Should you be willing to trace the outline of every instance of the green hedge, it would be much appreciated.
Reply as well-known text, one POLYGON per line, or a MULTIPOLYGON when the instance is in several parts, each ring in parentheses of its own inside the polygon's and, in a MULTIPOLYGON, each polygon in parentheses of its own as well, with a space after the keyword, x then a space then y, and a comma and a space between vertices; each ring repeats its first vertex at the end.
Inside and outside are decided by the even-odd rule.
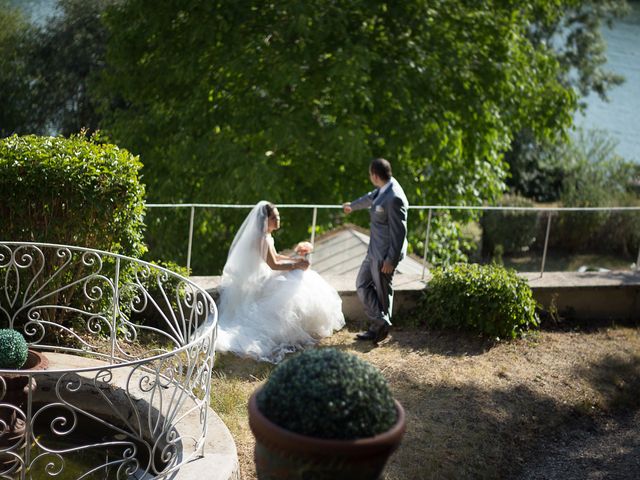
MULTIPOLYGON (((103 250, 138 257, 146 250, 143 242, 144 186, 140 183, 138 174, 142 165, 136 157, 114 145, 100 143, 99 139, 76 136, 67 138, 31 136, 11 136, 0 141, 0 240, 57 243, 103 250)), ((63 267, 66 258, 58 256, 54 249, 45 249, 44 271, 36 273, 25 270, 20 273, 26 280, 16 285, 21 291, 11 293, 21 295, 33 273, 34 289, 44 288, 47 293, 62 289, 49 299, 58 307, 70 307, 80 310, 107 311, 111 308, 108 285, 99 285, 99 278, 90 283, 68 288, 74 279, 81 278, 91 270, 91 266, 78 261, 69 267, 63 267), (104 296, 94 298, 99 287, 104 291, 104 296), (90 289, 91 295, 83 294, 83 289, 90 289)), ((37 312, 44 320, 70 326, 76 320, 83 320, 76 314, 56 308, 41 308, 37 312)), ((19 314, 17 328, 29 321, 26 310, 19 314)), ((115 265, 107 261, 102 272, 109 277, 115 265)), ((87 328, 85 319, 77 328, 87 328)))
POLYGON ((473 331, 495 338, 514 338, 529 329, 540 325, 536 310, 537 304, 533 298, 531 290, 526 281, 517 275, 515 271, 496 265, 461 264, 435 269, 424 295, 422 314, 431 327, 454 328, 473 331))
POLYGON ((144 186, 140 183, 138 174, 142 165, 137 158, 124 149, 80 136, 68 137, 13 136, 0 140, 0 240, 33 241, 68 244, 110 251, 138 257, 145 252, 143 240, 144 186))

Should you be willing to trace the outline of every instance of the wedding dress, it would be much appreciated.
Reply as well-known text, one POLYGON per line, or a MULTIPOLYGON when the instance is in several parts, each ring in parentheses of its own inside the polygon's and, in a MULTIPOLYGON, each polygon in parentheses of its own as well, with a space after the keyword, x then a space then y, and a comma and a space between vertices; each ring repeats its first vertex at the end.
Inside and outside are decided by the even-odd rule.
POLYGON ((273 246, 273 238, 267 231, 268 218, 265 207, 268 202, 259 202, 244 221, 233 242, 223 271, 218 306, 219 318, 216 351, 230 352, 257 360, 278 363, 289 353, 315 343, 321 338, 328 336, 345 325, 340 296, 318 273, 310 270, 273 271, 265 261, 269 245, 273 246))

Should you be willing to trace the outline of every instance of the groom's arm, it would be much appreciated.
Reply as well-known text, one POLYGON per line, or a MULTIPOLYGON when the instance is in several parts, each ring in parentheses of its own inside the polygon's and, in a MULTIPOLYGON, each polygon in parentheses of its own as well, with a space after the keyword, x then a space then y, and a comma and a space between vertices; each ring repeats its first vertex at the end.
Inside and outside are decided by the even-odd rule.
POLYGON ((365 209, 370 207, 373 201, 373 197, 377 190, 373 190, 363 196, 349 203, 343 205, 346 213, 350 213, 350 211, 365 209), (346 211, 348 207, 349 211, 346 211))
POLYGON ((402 253, 402 249, 407 232, 407 206, 400 197, 394 197, 392 201, 392 207, 388 213, 388 218, 390 241, 390 246, 384 261, 386 263, 393 267, 392 271, 383 273, 392 273, 399 263, 402 253))

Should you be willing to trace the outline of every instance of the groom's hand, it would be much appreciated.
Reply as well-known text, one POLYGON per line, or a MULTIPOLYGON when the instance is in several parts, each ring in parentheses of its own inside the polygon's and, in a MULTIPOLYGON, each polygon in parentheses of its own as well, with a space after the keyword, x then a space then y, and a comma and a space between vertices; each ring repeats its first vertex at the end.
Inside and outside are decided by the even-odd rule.
POLYGON ((394 265, 390 262, 386 261, 384 261, 382 266, 381 268, 381 272, 384 274, 391 274, 393 273, 395 269, 394 265))
POLYGON ((343 207, 344 213, 348 214, 352 212, 351 203, 349 202, 345 203, 343 203, 343 207))

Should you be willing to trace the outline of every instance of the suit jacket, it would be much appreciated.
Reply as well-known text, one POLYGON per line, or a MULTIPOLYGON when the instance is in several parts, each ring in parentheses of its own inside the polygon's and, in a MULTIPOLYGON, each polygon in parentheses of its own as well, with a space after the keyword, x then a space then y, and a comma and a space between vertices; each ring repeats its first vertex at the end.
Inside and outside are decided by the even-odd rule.
POLYGON ((370 240, 367 254, 375 260, 389 261, 395 268, 406 254, 407 246, 407 222, 408 202, 405 194, 401 186, 395 179, 391 178, 391 184, 384 192, 380 193, 380 189, 376 189, 350 203, 353 211, 370 207, 370 240))

